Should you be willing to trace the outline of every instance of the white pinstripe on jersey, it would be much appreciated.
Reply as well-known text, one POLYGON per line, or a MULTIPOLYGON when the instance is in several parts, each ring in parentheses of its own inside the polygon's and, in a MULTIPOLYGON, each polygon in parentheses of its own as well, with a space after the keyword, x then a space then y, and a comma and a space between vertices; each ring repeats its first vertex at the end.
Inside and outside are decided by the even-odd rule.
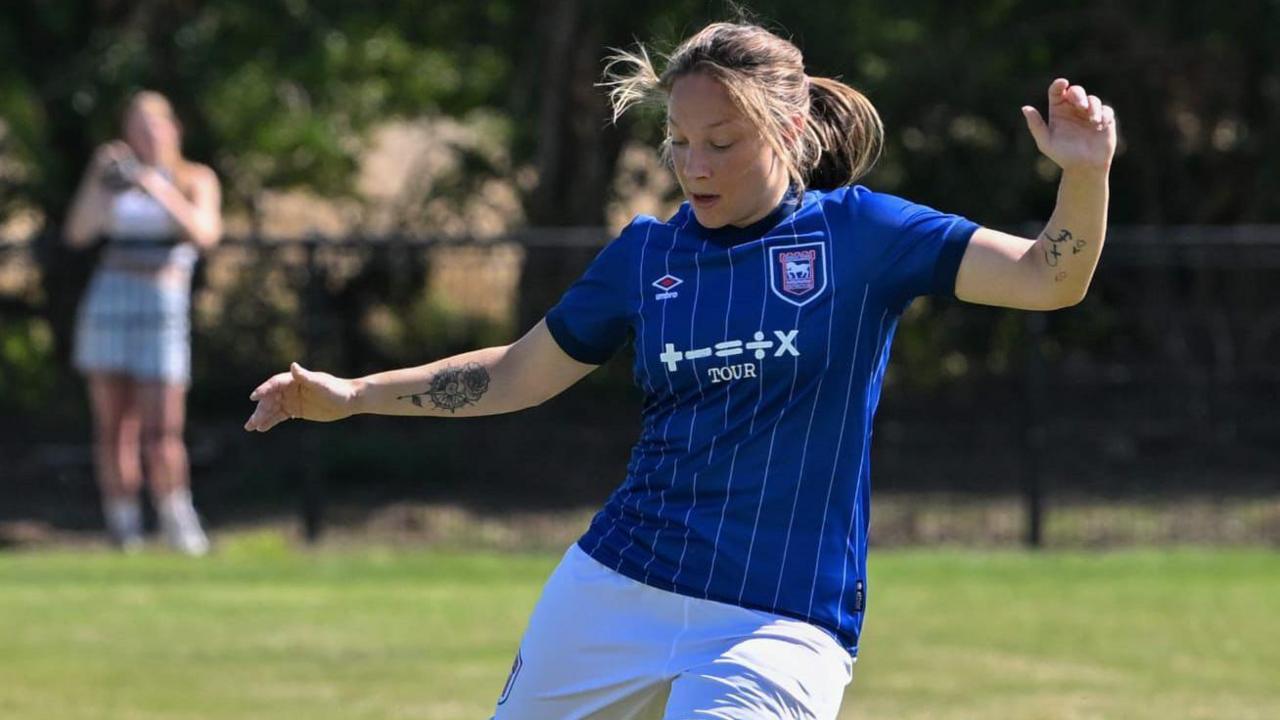
MULTIPOLYGON (((786 403, 774 422, 762 477, 760 495, 756 505, 756 513, 743 572, 743 576, 738 595, 738 601, 741 602, 745 591, 751 568, 751 560, 759 527, 759 522, 768 486, 768 478, 772 463, 777 431, 794 398, 795 388, 798 377, 799 355, 793 358, 793 373, 786 403)), ((794 215, 792 215, 790 225, 792 233, 792 245, 798 245, 799 241, 794 225, 794 215)), ((798 327, 802 306, 796 305, 793 327, 798 327)), ((764 311, 762 306, 760 328, 763 332, 764 311)), ((763 252, 762 259, 768 264, 769 252, 763 252)), ((762 400, 764 382, 762 377, 759 386, 762 400)), ((756 402, 758 408, 760 400, 756 402)))
MULTIPOLYGON (((859 515, 868 453, 867 445, 870 441, 870 432, 862 432, 862 445, 860 449, 858 475, 855 484, 855 495, 850 515, 850 535, 860 523, 859 515)), ((870 358, 880 364, 880 373, 883 369, 881 342, 885 339, 885 321, 888 316, 888 309, 884 309, 880 321, 875 353, 870 358)), ((872 409, 869 396, 876 384, 874 376, 866 385, 863 407, 864 417, 864 427, 870 427, 872 409)), ((842 563, 843 570, 841 588, 837 605, 843 607, 845 593, 847 589, 849 553, 845 553, 842 563)), ((841 627, 844 618, 837 618, 837 630, 841 627)), ((859 542, 855 535, 855 543, 859 542)))
MULTIPOLYGON (((847 387, 837 445, 835 449, 835 456, 840 456, 847 424, 848 412, 854 381, 858 377, 856 357, 859 345, 863 319, 870 288, 868 283, 864 288, 864 292, 858 316, 858 321, 847 387)), ((829 515, 832 492, 835 486, 838 464, 833 464, 824 508, 821 514, 822 521, 818 537, 825 537, 826 523, 829 515)), ((816 550, 814 561, 813 583, 811 587, 808 609, 805 614, 811 616, 818 578, 817 569, 820 565, 821 553, 822 549, 820 543, 816 550)), ((781 569, 779 575, 779 587, 781 584, 781 569)))
MULTIPOLYGON (((831 295, 823 369, 819 376, 803 445, 796 482, 796 490, 794 494, 788 526, 782 554, 783 559, 779 566, 773 602, 776 606, 781 591, 795 518, 804 477, 810 441, 813 425, 821 398, 821 392, 827 373, 830 368, 833 322, 837 307, 837 278, 833 276, 828 280, 831 284, 831 295)), ((825 211, 819 206, 828 239, 827 249, 831 268, 836 266, 835 248, 837 244, 832 238, 825 211)), ((829 506, 830 489, 828 489, 827 507, 823 510, 823 523, 829 506)), ((857 342, 855 338, 854 356, 856 357, 857 342)), ((865 307, 866 296, 864 292, 863 305, 865 307)), ((833 480, 835 467, 833 463, 833 480)))
MULTIPOLYGON (((691 494, 693 500, 689 505, 684 518, 685 530, 682 541, 682 549, 673 578, 673 585, 677 581, 683 566, 684 557, 687 550, 690 527, 689 520, 697 504, 697 484, 699 471, 693 471, 691 494)), ((698 253, 694 257, 695 270, 694 297, 690 313, 690 347, 694 346, 694 321, 696 317, 701 288, 701 264, 698 253)), ((693 408, 686 453, 692 452, 692 448, 698 409, 705 400, 702 383, 699 374, 694 374, 698 389, 699 403, 693 408)), ((706 253, 708 242, 704 239, 699 250, 699 254, 706 253)), ((650 567, 654 558, 651 558, 645 567, 646 578, 650 567)), ((676 473, 673 468, 671 483, 674 486, 676 473)), ((655 546, 658 539, 655 534, 655 546)))
MULTIPOLYGON (((644 483, 646 492, 651 492, 650 480, 654 472, 661 467, 666 458, 666 446, 670 424, 675 415, 676 396, 670 380, 670 373, 664 365, 663 369, 672 405, 672 410, 665 420, 662 433, 663 439, 660 449, 660 458, 658 464, 645 473, 644 483)), ((664 259, 664 272, 670 274, 670 255, 678 241, 680 231, 684 225, 673 231, 671 241, 664 259)), ((670 303, 663 302, 659 336, 660 342, 665 342, 667 309, 670 303)), ((632 526, 628 544, 620 551, 618 564, 620 566, 627 550, 634 545, 636 528, 632 526)), ((660 491, 660 507, 665 510, 665 494, 660 491)), ((642 276, 639 284, 643 293, 648 290, 642 276)), ((648 373, 648 359, 646 355, 645 364, 648 373)), ((654 531, 656 544, 658 531, 654 531)), ((638 513, 640 508, 637 500, 636 507, 638 513)), ((643 261, 640 269, 643 273, 643 261)), ((675 461, 678 468, 678 456, 675 461)), ((663 516, 660 508, 659 517, 663 516)), ((648 567, 646 562, 646 573, 648 567)))
MULTIPOLYGON (((641 246, 640 259, 637 270, 639 277, 637 282, 638 302, 635 314, 639 328, 640 343, 642 347, 645 334, 644 311, 646 287, 644 280, 644 258, 650 239, 653 225, 646 225, 644 240, 641 246)), ((648 356, 636 358, 645 367, 645 391, 651 395, 653 391, 650 372, 648 368, 648 356)), ((612 534, 617 528, 617 523, 611 525, 606 533, 601 534, 594 548, 587 554, 593 554, 597 552, 608 536, 612 534)), ((645 426, 642 432, 642 438, 648 435, 656 421, 653 417, 645 417, 645 426)))
MULTIPOLYGON (((706 583, 703 590, 703 598, 709 598, 709 589, 714 575, 715 563, 718 555, 720 538, 723 528, 724 518, 728 508, 728 499, 732 491, 733 477, 737 454, 737 445, 735 445, 728 475, 728 480, 725 493, 725 500, 713 545, 713 551, 706 583)), ((733 305, 733 253, 732 248, 728 253, 729 266, 730 272, 724 325, 723 340, 728 340, 728 331, 731 312, 733 305)), ((726 389, 723 428, 727 430, 729 419, 729 404, 732 396, 733 384, 726 389)))

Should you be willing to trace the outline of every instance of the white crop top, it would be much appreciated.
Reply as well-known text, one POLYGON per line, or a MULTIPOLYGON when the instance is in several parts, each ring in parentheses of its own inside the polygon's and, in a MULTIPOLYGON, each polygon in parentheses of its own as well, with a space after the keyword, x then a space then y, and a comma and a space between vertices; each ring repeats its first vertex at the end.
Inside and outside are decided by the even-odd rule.
POLYGON ((173 264, 191 268, 199 257, 196 249, 189 243, 179 241, 180 227, 167 210, 153 197, 141 189, 134 187, 115 194, 111 202, 106 231, 109 240, 107 254, 133 265, 153 266, 157 268, 173 264))
POLYGON ((116 194, 113 199, 107 234, 114 240, 126 242, 130 240, 151 241, 177 236, 179 230, 177 223, 165 208, 154 198, 139 188, 130 188, 116 194))

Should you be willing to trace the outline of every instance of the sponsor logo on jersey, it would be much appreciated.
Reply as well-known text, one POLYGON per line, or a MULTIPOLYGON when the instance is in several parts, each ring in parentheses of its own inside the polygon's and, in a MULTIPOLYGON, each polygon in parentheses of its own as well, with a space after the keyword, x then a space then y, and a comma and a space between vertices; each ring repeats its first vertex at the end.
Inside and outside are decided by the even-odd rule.
POLYGON ((792 304, 802 306, 810 302, 821 294, 827 284, 827 269, 824 244, 820 242, 779 246, 769 248, 770 264, 770 286, 775 295, 792 304))
MULTIPOLYGON (((708 357, 729 358, 749 354, 758 361, 768 356, 777 357, 789 356, 797 358, 800 354, 796 345, 798 330, 779 331, 774 329, 771 339, 767 339, 763 331, 755 332, 751 340, 728 340, 705 347, 679 350, 674 343, 664 343, 664 350, 658 358, 670 372, 678 371, 681 361, 694 361, 708 357)), ((713 383, 749 378, 757 378, 757 364, 752 362, 706 368, 707 376, 713 383)))
POLYGON ((684 280, 669 274, 667 274, 662 277, 654 281, 652 285, 662 291, 655 295, 655 300, 666 300, 678 297, 678 293, 674 292, 674 288, 681 284, 684 280))

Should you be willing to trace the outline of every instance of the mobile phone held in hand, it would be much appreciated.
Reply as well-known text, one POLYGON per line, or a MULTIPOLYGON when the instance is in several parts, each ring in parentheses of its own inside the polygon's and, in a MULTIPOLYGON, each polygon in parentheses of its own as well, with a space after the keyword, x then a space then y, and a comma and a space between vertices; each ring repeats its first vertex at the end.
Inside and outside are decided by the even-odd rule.
POLYGON ((138 161, 132 158, 117 158, 109 162, 104 169, 101 179, 102 183, 111 191, 118 192, 126 190, 134 185, 139 165, 138 161))

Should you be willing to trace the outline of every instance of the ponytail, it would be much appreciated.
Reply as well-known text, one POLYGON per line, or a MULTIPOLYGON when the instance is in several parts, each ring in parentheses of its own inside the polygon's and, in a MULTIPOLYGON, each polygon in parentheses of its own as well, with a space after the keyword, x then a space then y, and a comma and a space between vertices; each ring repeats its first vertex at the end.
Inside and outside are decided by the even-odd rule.
POLYGON ((816 162, 808 174, 808 187, 820 190, 830 190, 854 183, 874 166, 882 151, 884 135, 883 124, 874 106, 867 97, 855 89, 835 79, 822 77, 809 77, 810 110, 808 124, 817 141, 819 152, 816 162))

